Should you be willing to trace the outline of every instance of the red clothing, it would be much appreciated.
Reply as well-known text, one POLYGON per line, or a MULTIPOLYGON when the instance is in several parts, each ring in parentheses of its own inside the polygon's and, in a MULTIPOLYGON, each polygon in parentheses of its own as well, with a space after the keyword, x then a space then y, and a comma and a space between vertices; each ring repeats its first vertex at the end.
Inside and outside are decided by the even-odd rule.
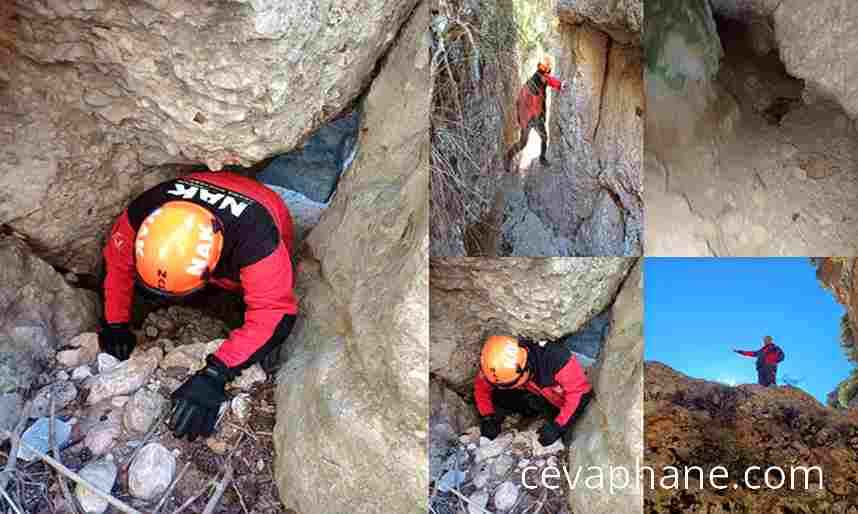
POLYGON ((560 90, 562 85, 560 80, 550 75, 541 75, 544 81, 539 78, 540 74, 536 72, 522 87, 517 102, 517 109, 519 124, 521 128, 526 128, 531 119, 544 115, 546 100, 546 85, 556 90, 560 90))
POLYGON ((232 333, 214 355, 230 367, 239 367, 266 344, 277 344, 278 330, 286 316, 294 316, 299 308, 293 289, 293 273, 290 255, 293 243, 293 224, 288 209, 278 194, 254 180, 229 172, 200 172, 163 183, 145 192, 131 203, 114 225, 104 252, 107 272, 104 283, 105 305, 105 322, 110 323, 128 323, 131 317, 136 269, 133 250, 136 233, 145 218, 154 210, 168 201, 180 199, 202 205, 216 214, 224 226, 224 245, 220 260, 209 283, 222 288, 242 292, 247 307, 244 325, 232 333))
POLYGON ((747 351, 737 350, 738 353, 744 356, 757 358, 762 356, 762 363, 769 365, 776 365, 780 356, 776 346, 772 343, 766 343, 760 350, 754 351, 747 351))
MULTIPOLYGON (((582 367, 573 354, 554 376, 556 384, 549 387, 540 388, 532 379, 527 381, 521 388, 543 397, 561 410, 555 420, 560 427, 565 426, 572 416, 579 404, 582 396, 591 390, 592 388, 582 367)), ((487 416, 495 412, 491 394, 494 387, 484 376, 480 370, 474 382, 474 394, 477 408, 481 416, 487 416)))

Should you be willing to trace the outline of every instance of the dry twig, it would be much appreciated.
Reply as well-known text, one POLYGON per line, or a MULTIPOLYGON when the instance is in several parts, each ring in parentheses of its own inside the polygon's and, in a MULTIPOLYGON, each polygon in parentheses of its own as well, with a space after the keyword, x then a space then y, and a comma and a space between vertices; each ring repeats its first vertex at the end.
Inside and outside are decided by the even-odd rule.
POLYGON ((14 431, 15 436, 12 442, 7 462, 3 471, 0 475, 0 490, 5 490, 12 475, 16 468, 20 437, 26 427, 32 407, 32 402, 28 400, 21 412, 21 417, 14 431))
MULTIPOLYGON (((60 463, 62 462, 56 438, 56 430, 55 426, 56 422, 55 407, 55 397, 52 390, 50 394, 50 408, 49 431, 49 445, 55 459, 60 463)), ((57 471, 57 479, 59 482, 61 490, 69 509, 76 513, 82 511, 80 507, 72 496, 64 477, 57 471)))
POLYGON ((227 487, 231 483, 233 476, 233 467, 231 461, 229 461, 223 477, 218 484, 214 493, 208 502, 202 514, 212 514, 220 501, 227 487))
POLYGON ((187 462, 183 468, 180 472, 172 482, 157 505, 155 509, 152 514, 158 514, 172 493, 176 486, 179 482, 184 476, 191 465, 191 462, 187 462))
POLYGON ((4 434, 28 448, 43 461, 61 473, 68 478, 80 484, 89 489, 96 495, 103 499, 118 509, 128 514, 144 514, 133 508, 109 494, 102 491, 93 485, 93 484, 51 457, 45 454, 38 449, 31 446, 14 433, 3 430, 4 434))

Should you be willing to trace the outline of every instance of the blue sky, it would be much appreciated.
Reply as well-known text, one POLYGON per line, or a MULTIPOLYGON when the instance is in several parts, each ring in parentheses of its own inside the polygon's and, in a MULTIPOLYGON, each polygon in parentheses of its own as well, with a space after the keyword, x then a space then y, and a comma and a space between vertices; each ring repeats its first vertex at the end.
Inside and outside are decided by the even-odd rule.
POLYGON ((732 353, 731 349, 754 350, 761 348, 763 335, 771 335, 787 356, 778 371, 778 384, 789 378, 800 380, 796 385, 813 395, 824 404, 828 393, 849 374, 852 367, 839 346, 840 320, 845 310, 815 278, 815 268, 808 258, 717 258, 713 259, 669 258, 645 258, 645 358, 662 362, 690 376, 733 384, 756 383, 755 360, 732 353))

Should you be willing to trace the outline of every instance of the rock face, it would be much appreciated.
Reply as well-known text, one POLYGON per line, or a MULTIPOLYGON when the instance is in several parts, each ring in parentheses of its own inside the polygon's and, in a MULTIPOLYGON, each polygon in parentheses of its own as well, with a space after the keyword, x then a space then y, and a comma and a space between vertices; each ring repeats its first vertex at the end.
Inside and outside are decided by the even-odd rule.
POLYGON ((582 2, 560 1, 556 7, 560 22, 560 36, 553 50, 557 57, 557 70, 568 83, 567 91, 555 92, 549 111, 549 158, 553 161, 552 168, 528 177, 525 189, 531 209, 550 226, 558 227, 558 235, 572 241, 572 254, 582 256, 641 255, 643 250, 643 117, 644 110, 642 52, 640 45, 642 3, 638 1, 618 2, 582 2), (552 173, 551 179, 545 178, 544 173, 552 173))
POLYGON ((600 0, 558 0, 557 5, 557 14, 565 23, 578 24, 589 22, 610 33, 614 39, 624 40, 629 37, 638 37, 642 30, 644 9, 642 0, 623 0, 616 2, 604 2, 600 0))
POLYGON ((624 258, 580 259, 478 259, 474 258, 456 259, 439 258, 431 260, 430 273, 431 305, 430 358, 430 371, 445 381, 448 386, 464 394, 472 394, 470 385, 475 375, 482 342, 487 335, 508 333, 539 339, 555 340, 578 330, 611 304, 634 259, 624 258))
MULTIPOLYGON (((688 377, 658 362, 647 362, 645 372, 646 464, 659 471, 668 466, 702 466, 705 477, 714 466, 725 466, 730 473, 729 482, 740 484, 727 495, 710 487, 698 488, 695 479, 689 487, 647 489, 644 511, 658 513, 683 511, 716 512, 807 512, 808 507, 827 512, 847 512, 854 509, 854 497, 858 488, 851 479, 858 471, 858 418, 852 410, 844 414, 821 406, 812 396, 792 386, 766 388, 756 385, 729 386, 688 377), (797 487, 750 489, 744 485, 745 468, 753 466, 778 466, 786 472, 788 484, 791 466, 819 466, 823 471, 823 488, 818 488, 819 472, 810 473, 810 489, 805 489, 803 472, 796 471, 797 487)), ((763 474, 752 470, 749 477, 752 485, 763 484, 763 474)), ((662 476, 657 470, 655 480, 661 480, 662 476)), ((771 480, 779 478, 776 472, 771 480)))
POLYGON ((26 245, 14 238, 0 238, 0 393, 12 392, 19 388, 27 388, 49 360, 53 358, 54 350, 66 344, 75 336, 96 326, 99 309, 96 294, 73 288, 54 270, 45 262, 34 256, 26 245))
POLYGON ((428 95, 429 54, 427 33, 429 6, 425 1, 418 6, 400 35, 365 100, 358 154, 349 172, 342 177, 334 199, 308 240, 297 278, 302 314, 285 346, 285 363, 277 379, 277 422, 274 435, 276 477, 284 506, 306 514, 338 512, 425 512, 428 483, 426 466, 428 302, 428 274, 426 268, 428 248, 428 95))
MULTIPOLYGON (((838 301, 847 309, 841 321, 841 331, 840 344, 848 359, 854 364, 858 364, 858 340, 856 336, 858 332, 858 258, 824 258, 814 259, 817 269, 817 277, 825 288, 829 289, 838 301)), ((853 368, 849 377, 845 378, 829 396, 829 406, 853 409, 858 406, 858 368, 853 368)))
POLYGON ((842 2, 835 0, 824 0, 811 4, 797 0, 711 0, 714 13, 737 19, 746 19, 750 16, 765 20, 773 27, 773 38, 789 74, 807 81, 807 86, 817 94, 837 101, 852 118, 858 118, 858 38, 853 37, 858 29, 858 5, 853 2, 842 2), (825 27, 823 38, 820 27, 825 27))
POLYGON ((813 15, 805 3, 793 1, 742 0, 655 0, 647 3, 644 37, 646 53, 646 160, 647 250, 649 254, 682 256, 853 255, 858 230, 848 217, 849 207, 858 191, 858 183, 842 170, 850 170, 858 156, 854 118, 858 89, 853 79, 855 56, 848 51, 858 45, 852 29, 858 22, 858 5, 835 2, 813 3, 813 15))
MULTIPOLYGON (((642 262, 638 262, 627 278, 612 308, 612 318, 609 332, 600 353, 600 357, 590 375, 594 390, 594 399, 576 426, 569 448, 569 469, 618 466, 631 470, 643 459, 643 286, 642 262)), ((606 495, 604 490, 580 488, 568 497, 571 512, 623 513, 631 514, 641 512, 643 494, 638 482, 632 480, 633 486, 606 495)))
POLYGON ((226 163, 251 164, 295 147, 305 136, 350 105, 371 79, 375 66, 417 1, 376 0, 351 4, 238 2, 210 4, 183 1, 167 3, 122 1, 116 2, 18 2, 0 12, 0 122, 4 127, 0 160, 0 220, 31 236, 56 265, 91 271, 100 237, 130 197, 179 172, 174 167, 146 168, 171 163, 205 163, 214 170, 226 163))

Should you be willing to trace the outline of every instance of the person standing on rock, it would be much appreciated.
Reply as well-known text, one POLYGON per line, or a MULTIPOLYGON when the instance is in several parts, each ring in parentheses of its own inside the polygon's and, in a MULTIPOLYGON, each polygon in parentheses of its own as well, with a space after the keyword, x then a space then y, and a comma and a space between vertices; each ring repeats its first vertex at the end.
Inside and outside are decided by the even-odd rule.
POLYGON ((780 347, 773 343, 772 337, 767 335, 763 339, 764 344, 762 348, 756 351, 746 351, 735 349, 733 351, 744 356, 756 358, 756 367, 758 374, 758 384, 764 386, 769 386, 776 385, 777 367, 779 363, 783 361, 785 356, 783 351, 780 347))
POLYGON ((489 336, 484 343, 481 354, 480 369, 474 383, 474 395, 481 418, 481 435, 494 440, 499 434, 505 416, 516 413, 529 417, 547 413, 553 418, 540 429, 539 442, 544 446, 550 446, 566 433, 571 433, 573 426, 592 398, 592 388, 581 366, 571 351, 563 345, 549 342, 544 347, 530 341, 507 336, 489 336))
POLYGON ((120 360, 129 359, 137 341, 130 327, 136 285, 145 293, 169 300, 183 299, 209 285, 242 293, 246 309, 243 326, 233 331, 215 353, 207 357, 207 364, 173 393, 174 408, 169 427, 178 438, 187 436, 190 441, 213 432, 221 404, 226 401, 225 386, 246 368, 261 361, 291 333, 299 306, 294 293, 291 254, 293 242, 293 222, 287 207, 278 195, 257 181, 229 172, 200 172, 157 185, 136 198, 121 215, 114 225, 103 254, 105 262, 104 293, 104 321, 98 337, 102 350, 120 360))
POLYGON ((522 86, 517 101, 517 114, 520 131, 519 141, 511 146, 506 155, 506 166, 509 171, 513 157, 526 147, 531 128, 536 130, 541 139, 540 163, 544 166, 548 166, 547 149, 548 136, 545 124, 546 116, 547 86, 557 90, 566 90, 566 83, 551 75, 552 69, 552 58, 546 54, 537 66, 537 70, 531 78, 522 86))

